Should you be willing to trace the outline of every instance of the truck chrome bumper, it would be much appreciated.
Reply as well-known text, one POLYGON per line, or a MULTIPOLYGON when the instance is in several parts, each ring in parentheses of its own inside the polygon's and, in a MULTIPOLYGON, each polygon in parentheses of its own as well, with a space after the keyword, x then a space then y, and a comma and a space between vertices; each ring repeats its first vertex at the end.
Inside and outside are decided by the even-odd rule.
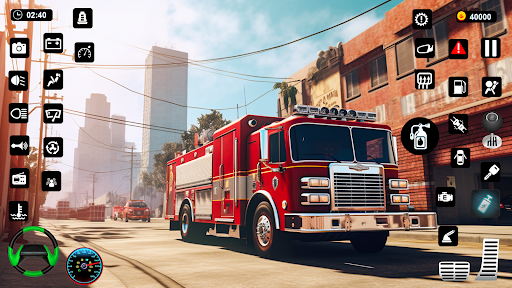
POLYGON ((416 230, 437 229, 437 216, 435 212, 376 212, 374 213, 285 213, 285 231, 304 233, 348 232, 355 231, 369 231, 416 230))

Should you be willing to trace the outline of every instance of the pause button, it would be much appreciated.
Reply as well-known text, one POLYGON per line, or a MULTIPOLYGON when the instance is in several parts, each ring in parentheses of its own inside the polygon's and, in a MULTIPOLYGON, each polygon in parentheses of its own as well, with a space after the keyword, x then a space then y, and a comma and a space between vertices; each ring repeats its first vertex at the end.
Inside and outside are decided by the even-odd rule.
POLYGON ((485 38, 481 39, 481 57, 484 58, 499 58, 501 55, 500 39, 498 38, 486 39, 488 38, 485 38))

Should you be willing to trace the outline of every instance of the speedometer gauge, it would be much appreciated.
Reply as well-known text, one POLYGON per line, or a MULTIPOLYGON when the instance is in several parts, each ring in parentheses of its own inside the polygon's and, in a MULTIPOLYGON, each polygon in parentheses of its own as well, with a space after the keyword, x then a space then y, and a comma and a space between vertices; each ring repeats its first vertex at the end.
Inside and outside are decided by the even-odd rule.
POLYGON ((82 285, 87 285, 92 283, 96 281, 100 276, 102 272, 103 268, 103 264, 101 258, 97 252, 89 248, 80 248, 75 250, 71 253, 67 259, 66 266, 66 270, 68 275, 71 280, 77 284, 82 285))

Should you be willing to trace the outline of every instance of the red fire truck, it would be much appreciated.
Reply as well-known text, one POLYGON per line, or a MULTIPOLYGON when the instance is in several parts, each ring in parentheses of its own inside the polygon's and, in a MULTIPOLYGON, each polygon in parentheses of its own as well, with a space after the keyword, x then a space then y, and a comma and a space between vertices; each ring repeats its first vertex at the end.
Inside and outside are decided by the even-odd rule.
POLYGON ((416 212, 407 193, 408 180, 398 179, 397 150, 396 138, 391 135, 390 126, 372 123, 376 121, 376 113, 332 108, 295 105, 293 116, 286 118, 247 115, 216 131, 204 131, 199 137, 199 147, 172 160, 167 163, 166 219, 171 219, 170 229, 178 228, 184 241, 194 241, 205 235, 226 235, 238 238, 244 238, 253 243, 259 255, 263 257, 272 257, 282 250, 290 239, 313 241, 350 240, 354 248, 361 252, 379 252, 385 245, 390 230, 437 229, 436 212, 416 212))

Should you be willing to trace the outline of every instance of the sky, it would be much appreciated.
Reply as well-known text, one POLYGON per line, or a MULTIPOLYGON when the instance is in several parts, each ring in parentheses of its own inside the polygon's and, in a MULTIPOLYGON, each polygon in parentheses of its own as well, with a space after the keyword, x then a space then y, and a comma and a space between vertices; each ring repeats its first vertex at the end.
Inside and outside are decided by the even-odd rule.
MULTIPOLYGON (((77 1, 39 0, 35 2, 52 8, 56 19, 51 23, 54 33, 63 33, 66 54, 72 53, 75 42, 95 42, 95 64, 124 64, 143 65, 148 53, 142 49, 148 50, 155 45, 187 52, 190 59, 199 60, 236 55, 279 45, 319 31, 344 21, 379 4, 385 0, 343 1, 245 1, 241 0, 207 1, 189 0, 113 1, 97 0, 77 1), (72 9, 77 8, 93 8, 93 29, 73 29, 72 24, 72 9)), ((347 24, 291 45, 253 56, 207 65, 210 67, 245 74, 286 78, 317 58, 318 51, 349 40, 384 18, 384 13, 402 1, 395 0, 347 24)), ((143 115, 143 97, 102 78, 85 68, 64 70, 64 90, 51 92, 64 97, 63 103, 65 108, 85 112, 85 100, 92 93, 104 93, 111 104, 111 114, 125 115, 127 120, 142 123, 143 115)), ((234 107, 244 105, 244 86, 247 103, 271 89, 274 83, 254 82, 210 73, 188 66, 188 104, 213 109, 234 107)), ((144 69, 119 70, 94 68, 95 72, 111 79, 135 91, 144 93, 144 69)), ((247 107, 247 114, 277 116, 277 90, 264 96, 247 107)), ((83 126, 84 121, 82 117, 65 114, 64 123, 48 128, 55 135, 76 140, 78 136, 78 125, 83 126)), ((49 32, 50 22, 35 22, 34 29, 33 59, 43 59, 40 42, 42 33, 49 32)), ((34 63, 30 77, 31 103, 39 102, 41 87, 37 87, 43 67, 38 63, 34 63)), ((70 166, 55 164, 52 168, 65 172, 71 169, 76 141, 64 140, 64 156, 60 161, 70 166)), ((40 114, 37 108, 29 117, 28 132, 31 137, 31 146, 37 146, 40 114)), ((126 141, 135 142, 138 152, 142 150, 142 128, 126 127, 126 141)), ((188 126, 195 124, 198 117, 210 111, 188 108, 188 126)), ((52 62, 73 63, 70 57, 52 55, 52 62)), ((237 119, 237 109, 222 111, 225 118, 232 120, 237 119)), ((6 55, 7 70, 13 70, 10 58, 6 55)), ((246 108, 240 108, 238 112, 239 117, 246 115, 246 108)), ((58 63, 48 68, 59 69, 58 63)))

